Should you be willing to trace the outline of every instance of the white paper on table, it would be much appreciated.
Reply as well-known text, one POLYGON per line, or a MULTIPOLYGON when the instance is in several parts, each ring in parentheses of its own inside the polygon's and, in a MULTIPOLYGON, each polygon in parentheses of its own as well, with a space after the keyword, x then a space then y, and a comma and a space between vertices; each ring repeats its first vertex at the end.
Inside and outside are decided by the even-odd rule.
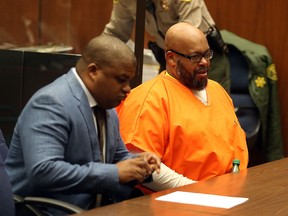
POLYGON ((248 200, 248 198, 238 197, 223 196, 217 195, 199 193, 187 192, 177 191, 172 193, 158 197, 156 200, 173 202, 189 204, 201 205, 206 206, 223 208, 228 209, 240 204, 248 200))

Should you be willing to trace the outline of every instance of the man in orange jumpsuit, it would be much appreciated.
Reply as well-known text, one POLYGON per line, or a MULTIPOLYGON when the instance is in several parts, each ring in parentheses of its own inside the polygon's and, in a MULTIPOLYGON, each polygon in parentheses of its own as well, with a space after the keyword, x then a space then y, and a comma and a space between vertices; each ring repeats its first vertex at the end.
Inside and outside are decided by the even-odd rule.
POLYGON ((210 60, 213 56, 213 52, 210 48, 204 34, 198 29, 190 24, 182 22, 174 25, 166 32, 165 45, 166 70, 153 79, 144 83, 132 90, 126 99, 118 108, 121 134, 125 143, 131 150, 135 149, 154 152, 160 156, 162 161, 161 168, 161 174, 153 174, 154 182, 145 185, 155 191, 184 185, 221 175, 230 172, 233 159, 240 159, 240 169, 247 169, 248 159, 248 151, 244 132, 239 123, 234 111, 234 107, 231 99, 225 90, 216 82, 207 78, 210 65, 210 60))

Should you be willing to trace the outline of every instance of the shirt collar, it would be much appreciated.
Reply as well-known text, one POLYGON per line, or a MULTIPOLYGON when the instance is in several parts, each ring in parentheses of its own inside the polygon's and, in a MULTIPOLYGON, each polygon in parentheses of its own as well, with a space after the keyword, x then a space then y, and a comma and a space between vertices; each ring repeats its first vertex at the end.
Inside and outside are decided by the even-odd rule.
POLYGON ((79 82, 81 86, 84 91, 86 96, 87 96, 88 102, 91 108, 92 107, 93 107, 97 105, 97 103, 87 88, 84 83, 79 76, 76 71, 75 67, 74 67, 70 70, 72 70, 75 76, 79 82))

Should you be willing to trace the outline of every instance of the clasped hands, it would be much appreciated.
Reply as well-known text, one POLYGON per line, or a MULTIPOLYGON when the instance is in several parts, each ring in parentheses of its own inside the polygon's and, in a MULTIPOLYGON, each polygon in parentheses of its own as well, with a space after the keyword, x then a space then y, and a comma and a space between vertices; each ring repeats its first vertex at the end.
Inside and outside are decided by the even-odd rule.
POLYGON ((141 183, 150 175, 155 171, 159 174, 160 172, 160 166, 161 162, 160 158, 156 155, 151 153, 146 152, 142 152, 142 153, 137 154, 137 156, 120 162, 116 164, 118 168, 119 172, 119 179, 120 183, 127 183, 131 181, 135 180, 139 183, 141 183))

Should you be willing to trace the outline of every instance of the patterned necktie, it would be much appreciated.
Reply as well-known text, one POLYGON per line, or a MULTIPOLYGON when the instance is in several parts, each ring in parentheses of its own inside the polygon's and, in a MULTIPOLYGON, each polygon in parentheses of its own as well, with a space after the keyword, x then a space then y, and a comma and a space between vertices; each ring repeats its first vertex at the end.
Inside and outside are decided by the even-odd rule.
POLYGON ((95 113, 97 126, 98 136, 100 151, 100 153, 101 161, 104 162, 104 158, 103 149, 104 145, 105 129, 105 128, 106 110, 97 105, 97 106, 94 107, 94 111, 95 113))

